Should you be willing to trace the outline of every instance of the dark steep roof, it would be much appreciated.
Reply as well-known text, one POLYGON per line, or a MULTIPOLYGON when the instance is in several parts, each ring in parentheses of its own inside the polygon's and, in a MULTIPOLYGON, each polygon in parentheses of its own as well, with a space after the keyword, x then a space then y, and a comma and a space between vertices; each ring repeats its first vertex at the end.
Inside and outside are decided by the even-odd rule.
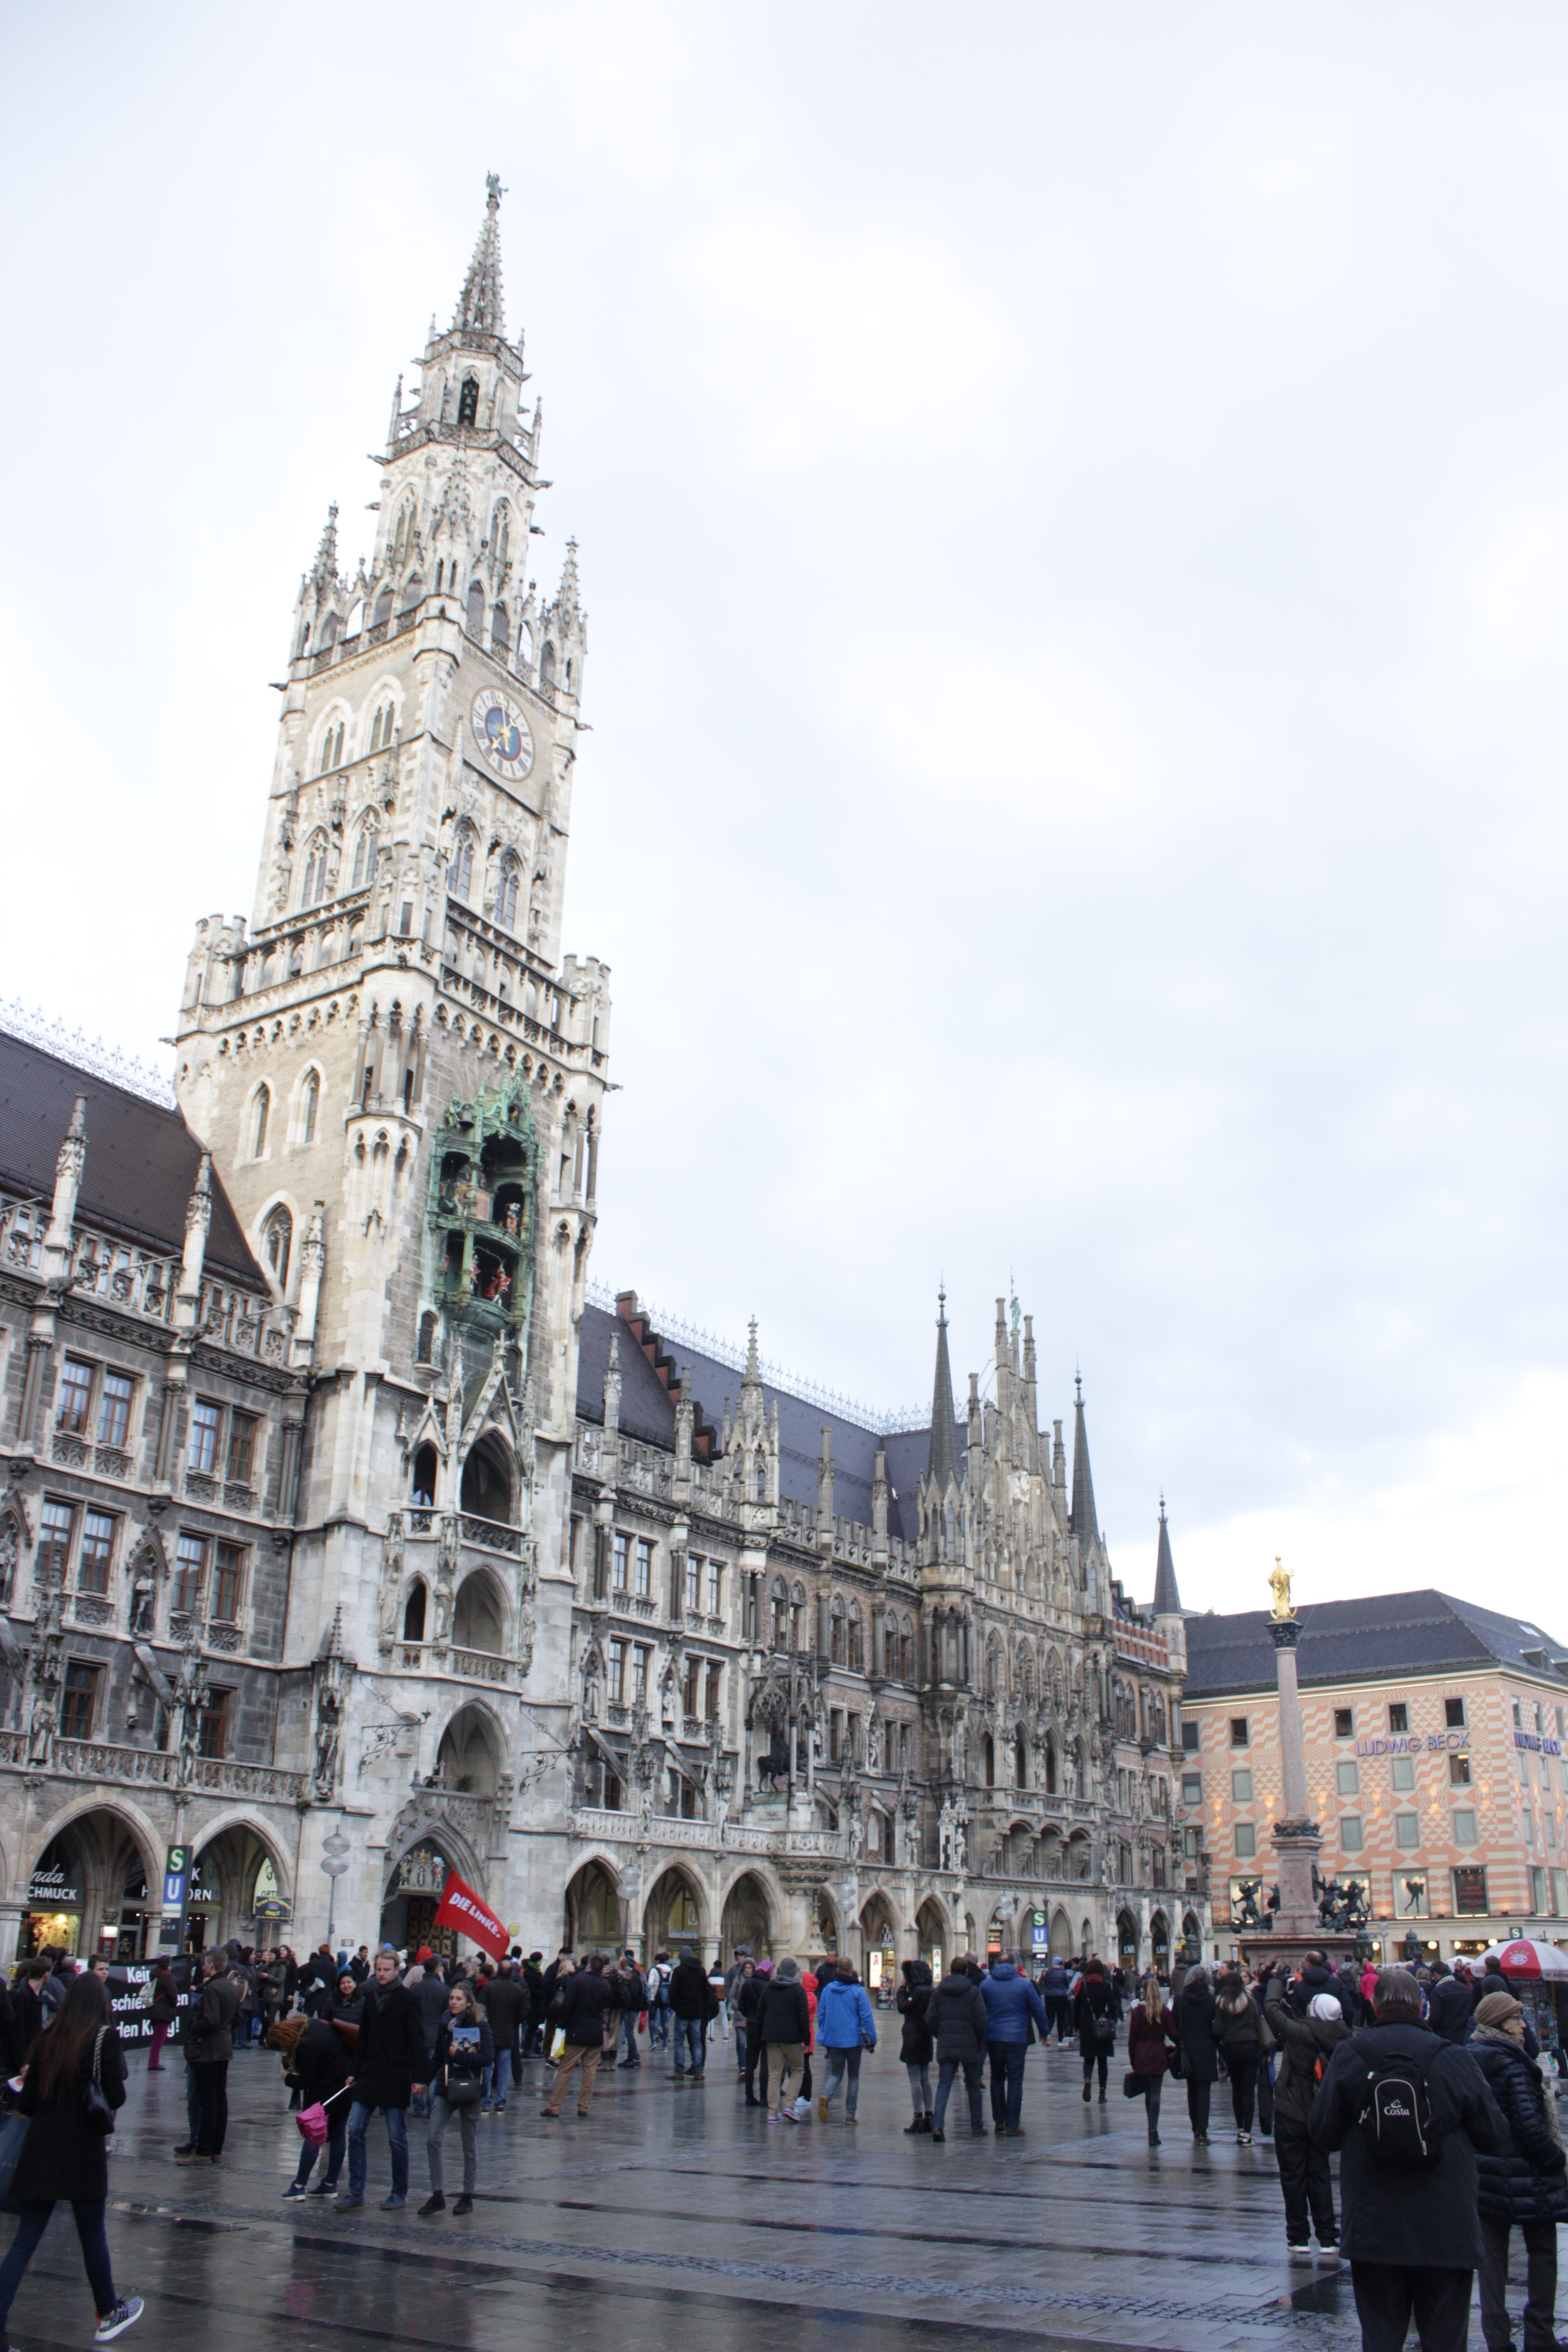
MULTIPOLYGON (((836 1514, 869 1528, 872 1522, 872 1486, 877 1450, 884 1447, 888 1457, 889 1534, 912 1543, 918 1537, 918 1487, 930 1451, 930 1432, 921 1429, 884 1437, 845 1416, 773 1387, 763 1378, 763 1395, 769 1413, 776 1399, 779 1417, 781 1495, 800 1506, 816 1508, 822 1427, 832 1430, 836 1514)), ((620 1427, 624 1434, 674 1451, 676 1403, 626 1321, 609 1310, 588 1304, 584 1309, 580 1337, 577 1407, 584 1420, 603 1419, 603 1391, 611 1332, 617 1333, 622 1384, 620 1427)), ((699 1418, 721 1426, 727 1401, 732 1419, 739 1408, 742 1374, 739 1370, 678 1342, 664 1340, 659 1344, 676 1361, 698 1408, 699 1418)), ((967 1432, 954 1422, 955 1460, 962 1465, 967 1432)))
POLYGON ((1074 1435, 1071 1509, 1071 1528, 1079 1541, 1080 1559, 1099 1534, 1080 1380, 1075 1381, 1074 1435))
MULTIPOLYGON (((0 1030, 0 1180, 47 1203, 53 1196, 58 1160, 78 1096, 86 1097, 86 1150, 78 1209, 80 1220, 124 1240, 177 1255, 184 1249, 186 1208, 199 1169, 201 1147, 177 1109, 160 1106, 0 1030)), ((268 1288, 215 1170, 211 1184, 211 1217, 205 1252, 206 1268, 263 1291, 268 1288)))
POLYGON ((956 1478, 957 1449, 953 1435, 954 1415, 945 1313, 945 1293, 939 1293, 939 1311, 931 1419, 929 1449, 929 1473, 937 1485, 943 1487, 956 1478))
MULTIPOLYGON (((1300 1611, 1298 1679, 1303 1687, 1349 1684, 1386 1676, 1500 1664, 1532 1674, 1549 1673, 1568 1688, 1568 1655, 1554 1639, 1531 1623, 1482 1609, 1431 1590, 1320 1603, 1300 1611)), ((1185 1692, 1190 1699, 1276 1688, 1277 1672, 1268 1612, 1187 1616, 1184 1623, 1188 1669, 1185 1692)))

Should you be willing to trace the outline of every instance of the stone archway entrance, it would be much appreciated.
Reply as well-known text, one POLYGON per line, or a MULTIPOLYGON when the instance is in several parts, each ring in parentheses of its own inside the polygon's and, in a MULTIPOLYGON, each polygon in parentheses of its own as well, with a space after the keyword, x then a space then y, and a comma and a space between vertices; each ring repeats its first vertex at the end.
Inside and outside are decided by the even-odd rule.
POLYGON ((644 1913, 644 1952, 650 1958, 664 1949, 674 1958, 683 1943, 699 1951, 702 1932, 702 1913, 698 1891, 681 1870, 671 1867, 661 1874, 650 1893, 644 1913))
POLYGON ((919 1907, 915 1922, 919 1957, 931 1968, 934 1981, 941 1981, 949 1956, 946 1925, 939 1906, 929 1897, 919 1907))
POLYGON ((1118 1913, 1116 1925, 1117 1941, 1117 1962, 1120 1967, 1136 1974, 1141 1939, 1137 1920, 1125 1907, 1118 1913))
POLYGON ((773 1957, 769 1908, 765 1890, 753 1873, 747 1873, 737 1880, 725 1901, 721 1932, 721 1957, 727 1963, 732 1961, 739 1945, 744 1944, 752 1958, 773 1957))
POLYGON ((129 1928, 140 1958, 148 1933, 148 1916, 154 1949, 159 1906, 147 1906, 147 1862, 134 1831, 124 1818, 105 1807, 78 1816, 51 1839, 32 1866, 20 1926, 17 1957, 30 1957, 51 1946, 85 1958, 119 1958, 130 1902, 135 1901, 129 1928))
POLYGON ((614 1954, 622 1941, 620 1896, 606 1869, 595 1861, 584 1864, 570 1882, 565 1892, 563 1941, 578 1959, 595 1950, 614 1954))
POLYGON ((886 1895, 879 1892, 873 1895, 860 1913, 859 1927, 862 1942, 861 1979, 869 1990, 876 1991, 897 1976, 896 1925, 891 1906, 886 1895))
POLYGON ((1049 1928, 1049 1949, 1052 1958, 1064 1960, 1072 1956, 1073 1941, 1071 1924, 1067 1913, 1058 1906, 1052 1912, 1049 1928))
POLYGON ((270 1947, 286 1937, 292 1910, 280 1892, 286 1877, 279 1858, 257 1832, 245 1824, 234 1824, 194 1849, 193 1876, 187 1916, 187 1947, 194 1951, 236 1937, 247 1944, 262 1943, 270 1947), (268 1907, 258 1916, 258 1903, 268 1907))

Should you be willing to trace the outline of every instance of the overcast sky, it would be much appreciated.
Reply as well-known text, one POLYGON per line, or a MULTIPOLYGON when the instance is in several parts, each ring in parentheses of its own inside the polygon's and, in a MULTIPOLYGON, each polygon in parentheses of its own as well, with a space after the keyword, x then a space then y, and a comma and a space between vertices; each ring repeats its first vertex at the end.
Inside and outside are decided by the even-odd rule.
POLYGON ((1015 1285, 1039 1345, 1043 1413, 1067 1413, 1081 1362, 1102 1518, 1123 1580, 1148 1597, 1162 1485, 1189 1606, 1258 1606, 1278 1549, 1305 1598, 1435 1582, 1568 1630, 1562 1589, 1565 1411, 1563 635, 1568 626, 1568 16, 1560 6, 898 5, 304 7, 9 10, 0 163, 9 466, 0 583, 7 778, 0 990, 163 1064, 195 919, 250 908, 293 597, 333 499, 346 560, 365 549, 394 380, 451 309, 498 170, 508 310, 544 405, 542 590, 576 535, 590 635, 564 940, 611 963, 616 1026, 594 1274, 726 1335, 757 1314, 765 1354, 883 1408, 929 1399, 937 1281, 946 1276, 958 1380, 989 1355, 995 1297, 1015 1285))

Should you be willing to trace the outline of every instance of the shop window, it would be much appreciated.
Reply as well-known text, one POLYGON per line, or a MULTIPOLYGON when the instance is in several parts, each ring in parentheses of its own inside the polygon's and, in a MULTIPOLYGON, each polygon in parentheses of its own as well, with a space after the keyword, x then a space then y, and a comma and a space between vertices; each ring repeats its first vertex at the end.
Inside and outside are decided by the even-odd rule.
POLYGON ((1485 1916, 1489 1909, 1487 1888, 1487 1872, 1484 1866, 1464 1865, 1456 1867, 1452 1873, 1454 1890, 1454 1911, 1456 1916, 1485 1916))
POLYGON ((104 1375, 99 1418, 98 1443, 122 1449, 127 1442, 132 1406, 134 1394, 134 1381, 131 1376, 111 1370, 104 1375))
POLYGON ((85 1434, 89 1428, 94 1367, 83 1360, 67 1356, 62 1366, 57 1424, 63 1431, 85 1434))
POLYGON ((1428 1875, 1425 1871, 1397 1872, 1394 1880, 1397 1916, 1402 1918, 1424 1918, 1429 1916, 1428 1875))
POLYGON ((61 1704, 60 1730, 62 1737, 85 1740, 92 1736, 100 1668, 94 1664, 72 1661, 67 1664, 61 1704))
POLYGON ((81 1541, 79 1559, 78 1588, 81 1592, 102 1595, 108 1591, 114 1540, 115 1520, 109 1514, 89 1509, 84 1513, 81 1541))

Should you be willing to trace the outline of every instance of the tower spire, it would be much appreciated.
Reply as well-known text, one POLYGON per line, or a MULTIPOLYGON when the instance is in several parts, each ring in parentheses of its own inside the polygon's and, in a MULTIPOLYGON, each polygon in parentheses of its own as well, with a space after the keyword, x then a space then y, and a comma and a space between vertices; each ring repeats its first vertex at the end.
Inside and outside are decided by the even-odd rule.
POLYGON ((503 332, 501 271, 498 218, 501 190, 498 174, 488 173, 486 214, 455 312, 452 329, 500 336, 503 332))
POLYGON ((1075 1372, 1075 1407, 1071 1516, 1072 1531, 1079 1540, 1080 1559, 1089 1544, 1097 1540, 1099 1534, 1081 1387, 1081 1375, 1075 1372))
POLYGON ((928 1473, 940 1487, 956 1479, 957 1472, 954 1430, 955 1418, 951 1376, 945 1310, 945 1286, 939 1287, 939 1317, 928 1473))
POLYGON ((313 567, 312 577, 319 590, 326 590, 335 585, 338 572, 337 526, 338 506, 335 501, 331 504, 313 567))
POLYGON ((1163 1493, 1160 1499, 1159 1528, 1156 1576, 1152 1606, 1155 1617, 1181 1614, 1181 1603, 1169 1537, 1164 1501, 1163 1493))

